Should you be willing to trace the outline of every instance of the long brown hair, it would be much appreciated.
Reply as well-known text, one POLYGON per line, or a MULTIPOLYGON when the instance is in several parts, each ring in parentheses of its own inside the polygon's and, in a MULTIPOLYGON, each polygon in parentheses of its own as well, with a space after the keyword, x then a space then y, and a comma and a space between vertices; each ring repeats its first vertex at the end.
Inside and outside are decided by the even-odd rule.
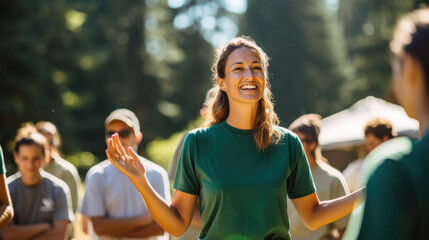
POLYGON ((229 103, 227 94, 219 88, 216 82, 217 77, 225 78, 225 65, 230 54, 236 49, 243 47, 256 50, 260 56, 265 77, 265 90, 263 96, 259 101, 258 108, 253 131, 254 140, 258 148, 263 151, 267 149, 270 144, 279 142, 283 134, 280 130, 273 126, 280 124, 276 113, 274 112, 273 99, 273 95, 270 88, 270 84, 268 80, 268 56, 251 38, 242 36, 231 40, 227 43, 217 49, 217 53, 212 66, 212 75, 215 83, 213 88, 216 93, 214 98, 209 99, 208 108, 206 118, 204 125, 208 127, 226 120, 229 114, 229 103))

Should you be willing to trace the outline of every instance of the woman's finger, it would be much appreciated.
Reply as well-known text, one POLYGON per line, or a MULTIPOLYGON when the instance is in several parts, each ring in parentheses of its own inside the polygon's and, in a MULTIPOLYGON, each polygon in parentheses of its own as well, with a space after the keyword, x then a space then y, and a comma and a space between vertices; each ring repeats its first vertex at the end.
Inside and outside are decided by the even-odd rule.
POLYGON ((120 147, 121 149, 122 147, 119 141, 118 140, 117 134, 114 134, 111 139, 112 139, 112 149, 111 154, 117 161, 124 162, 126 158, 126 155, 120 151, 120 147))
POLYGON ((117 165, 119 165, 117 161, 112 157, 109 150, 106 150, 106 153, 107 157, 112 164, 117 167, 120 167, 117 165))
POLYGON ((116 146, 117 151, 119 151, 119 154, 123 156, 126 156, 126 154, 125 150, 120 142, 119 136, 116 132, 113 136, 114 142, 116 146))
POLYGON ((139 160, 139 156, 136 154, 132 148, 133 147, 129 147, 127 150, 129 156, 133 158, 131 159, 138 160, 139 160))
POLYGON ((122 161, 122 158, 120 157, 115 149, 114 143, 112 138, 109 138, 108 141, 108 149, 110 157, 115 161, 119 163, 122 161))

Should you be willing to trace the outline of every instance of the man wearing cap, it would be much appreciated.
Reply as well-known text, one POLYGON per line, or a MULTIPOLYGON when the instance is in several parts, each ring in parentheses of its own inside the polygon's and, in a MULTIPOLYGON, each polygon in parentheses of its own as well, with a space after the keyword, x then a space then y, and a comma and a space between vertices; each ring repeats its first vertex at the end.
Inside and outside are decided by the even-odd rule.
MULTIPOLYGON (((86 177, 86 188, 84 198, 80 210, 81 214, 89 218, 88 225, 88 233, 92 239, 108 240, 115 239, 134 239, 157 240, 168 240, 168 235, 152 218, 141 196, 135 187, 124 174, 106 160, 90 168, 86 177)), ((122 145, 126 148, 131 147, 136 151, 143 136, 140 130, 139 120, 132 111, 125 109, 117 109, 110 114, 105 120, 106 136, 106 141, 113 133, 118 133, 122 145)), ((170 188, 167 173, 163 168, 140 156, 141 163, 145 166, 147 178, 156 192, 166 200, 171 202, 170 188)))

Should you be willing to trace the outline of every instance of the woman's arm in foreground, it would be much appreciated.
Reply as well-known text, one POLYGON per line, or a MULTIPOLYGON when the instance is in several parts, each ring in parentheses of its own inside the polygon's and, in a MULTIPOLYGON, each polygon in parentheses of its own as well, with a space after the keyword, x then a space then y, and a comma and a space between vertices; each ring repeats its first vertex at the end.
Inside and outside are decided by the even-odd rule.
POLYGON ((198 196, 179 191, 175 192, 172 203, 170 204, 159 195, 150 185, 145 175, 145 170, 136 153, 130 148, 125 151, 120 142, 117 134, 113 134, 111 139, 108 140, 108 148, 106 151, 107 156, 111 163, 127 176, 136 187, 142 196, 150 212, 154 219, 161 227, 174 236, 180 236, 185 232, 192 220, 194 210, 198 196))
POLYGON ((315 192, 306 196, 300 198, 292 199, 292 201, 296 209, 304 223, 309 229, 313 231, 322 226, 337 220, 349 214, 358 206, 363 202, 364 198, 363 190, 365 187, 352 193, 342 197, 330 200, 320 202, 315 192))

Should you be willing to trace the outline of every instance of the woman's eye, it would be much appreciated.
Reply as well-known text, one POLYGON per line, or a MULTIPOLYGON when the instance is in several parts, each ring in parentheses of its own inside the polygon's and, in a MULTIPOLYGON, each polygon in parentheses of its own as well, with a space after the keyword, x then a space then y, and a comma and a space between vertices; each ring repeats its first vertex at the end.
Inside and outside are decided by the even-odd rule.
POLYGON ((236 67, 238 68, 234 68, 233 71, 239 71, 244 70, 240 67, 236 67))

